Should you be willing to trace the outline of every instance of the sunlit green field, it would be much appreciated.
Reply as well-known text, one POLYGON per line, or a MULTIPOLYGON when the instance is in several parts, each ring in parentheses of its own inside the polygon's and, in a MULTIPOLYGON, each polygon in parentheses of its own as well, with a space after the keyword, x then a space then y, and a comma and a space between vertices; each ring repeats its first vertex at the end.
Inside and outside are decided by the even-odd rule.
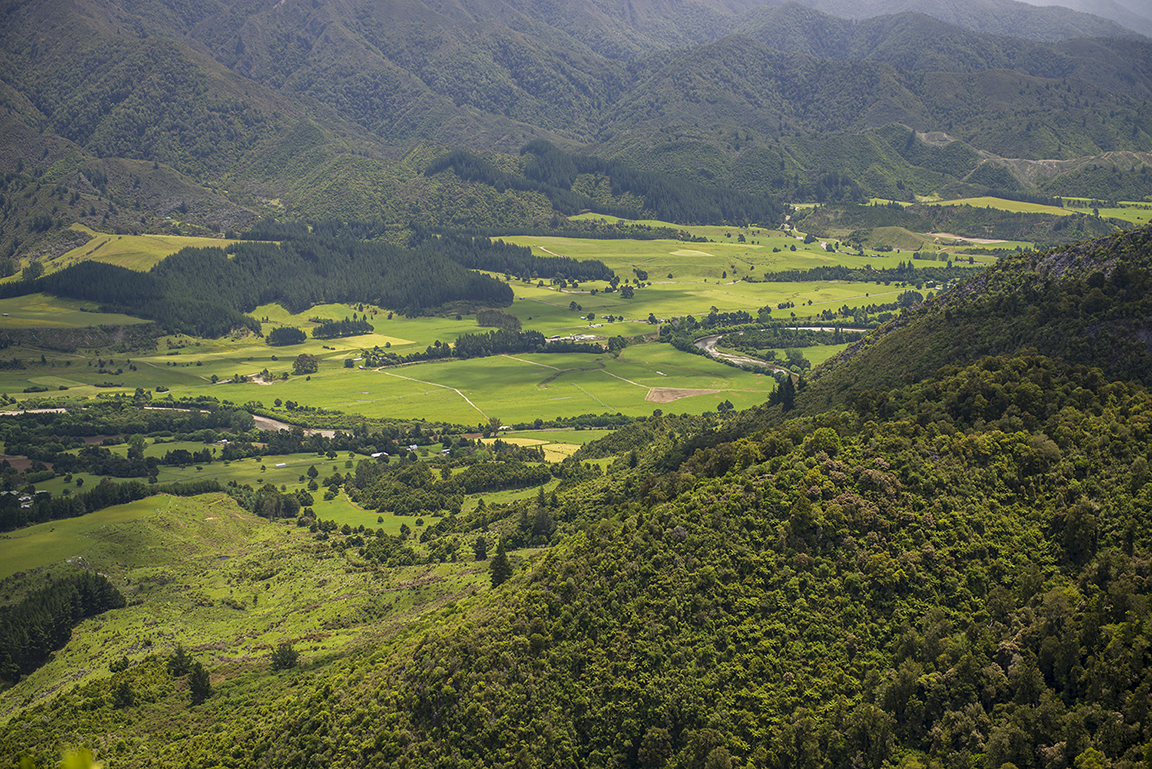
POLYGON ((138 324, 146 321, 123 314, 98 312, 98 305, 93 302, 53 297, 42 294, 33 294, 0 300, 0 328, 81 328, 90 326, 138 324))
POLYGON ((700 393, 677 401, 677 410, 704 411, 726 398, 745 407, 764 401, 774 385, 773 379, 732 368, 706 358, 682 353, 667 345, 649 344, 626 348, 616 360, 607 354, 539 354, 503 355, 464 361, 444 361, 380 370, 350 370, 330 364, 308 380, 300 376, 268 386, 252 384, 221 384, 210 388, 211 395, 241 403, 256 399, 270 405, 274 398, 376 417, 413 418, 423 417, 467 425, 486 423, 492 416, 511 423, 615 411, 636 416, 651 413, 660 401, 647 400, 652 387, 719 391, 724 394, 700 393))
MULTIPOLYGON (((35 397, 83 398, 144 388, 156 398, 206 394, 236 403, 287 401, 372 417, 427 418, 474 426, 494 417, 510 423, 607 412, 641 415, 674 402, 676 410, 704 411, 727 399, 740 408, 763 402, 773 386, 773 381, 656 343, 632 344, 617 359, 606 354, 524 355, 435 362, 376 371, 364 366, 361 351, 377 347, 404 355, 488 329, 476 326, 475 315, 408 318, 366 305, 321 305, 295 316, 277 305, 264 305, 250 313, 268 330, 287 325, 311 332, 313 319, 340 319, 368 311, 373 334, 273 348, 256 335, 217 339, 161 337, 154 349, 118 353, 9 348, 0 359, 20 358, 25 367, 0 369, 0 392, 19 399, 35 397), (319 357, 321 370, 309 377, 291 376, 293 362, 301 353, 319 357), (681 391, 675 400, 658 388, 681 391)), ((577 336, 602 341, 618 335, 639 342, 659 331, 649 320, 708 314, 712 309, 757 314, 765 307, 777 318, 807 317, 825 310, 892 302, 904 288, 896 284, 814 282, 752 283, 765 272, 838 265, 879 268, 896 266, 908 256, 897 252, 874 256, 827 252, 780 231, 757 228, 693 227, 693 232, 714 242, 604 240, 526 236, 507 238, 542 254, 601 260, 634 286, 635 297, 627 300, 600 281, 562 288, 509 278, 516 297, 510 309, 526 328, 553 337, 577 336), (645 281, 637 281, 637 270, 648 273, 645 281)), ((3 324, 77 327, 129 319, 80 311, 82 305, 40 295, 0 302, 3 324)), ((192 239, 152 238, 144 245, 116 238, 98 252, 106 256, 131 247, 154 257, 191 243, 192 239)))
POLYGON ((1116 207, 1091 207, 1092 200, 1088 198, 1063 198, 1067 201, 1075 201, 1083 205, 1078 206, 1068 205, 1067 210, 1072 213, 1091 213, 1098 210, 1100 217, 1121 219, 1142 227, 1152 221, 1152 203, 1145 201, 1120 201, 1116 207))
POLYGON ((58 271, 81 261, 90 260, 112 264, 139 271, 146 271, 167 256, 186 247, 199 248, 213 246, 222 248, 232 242, 221 238, 191 237, 168 235, 112 235, 96 232, 82 225, 74 225, 73 229, 79 230, 94 236, 87 244, 65 253, 62 257, 51 262, 51 271, 58 271))
POLYGON ((967 205, 978 208, 989 208, 1012 212, 1041 213, 1055 215, 1069 215, 1075 213, 1075 211, 1060 207, 1019 201, 1015 201, 992 197, 976 197, 951 200, 923 201, 930 205, 953 205, 958 206, 967 205))
POLYGON ((0 580, 13 574, 53 563, 82 554, 95 545, 92 534, 109 526, 156 515, 159 508, 163 508, 170 497, 147 499, 102 510, 79 517, 39 524, 0 536, 0 549, 3 553, 0 563, 0 580))

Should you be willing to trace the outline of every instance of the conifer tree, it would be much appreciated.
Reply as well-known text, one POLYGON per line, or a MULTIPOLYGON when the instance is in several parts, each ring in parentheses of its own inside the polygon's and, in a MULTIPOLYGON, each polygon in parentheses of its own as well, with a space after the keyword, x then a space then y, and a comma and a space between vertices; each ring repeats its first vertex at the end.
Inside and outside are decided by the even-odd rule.
POLYGON ((211 696, 211 686, 209 673, 200 662, 196 662, 192 667, 189 679, 189 685, 192 705, 198 705, 203 703, 207 698, 211 696))
POLYGON ((192 669, 192 660, 191 656, 187 654, 182 645, 178 644, 173 653, 168 659, 167 666, 170 674, 174 677, 180 677, 189 673, 192 669))
POLYGON ((493 587, 499 586, 512 576, 512 567, 506 554, 503 539, 498 542, 496 554, 492 560, 490 566, 490 573, 491 583, 493 587))

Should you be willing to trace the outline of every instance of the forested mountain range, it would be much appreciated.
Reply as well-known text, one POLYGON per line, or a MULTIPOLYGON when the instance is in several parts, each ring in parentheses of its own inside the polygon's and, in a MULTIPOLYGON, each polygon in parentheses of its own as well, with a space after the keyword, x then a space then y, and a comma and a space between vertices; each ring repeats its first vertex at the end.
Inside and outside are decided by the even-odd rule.
MULTIPOLYGON (((1062 32, 1024 41, 987 32, 1027 34, 1027 25, 1008 21, 1000 27, 936 19, 931 5, 852 22, 800 5, 665 3, 531 5, 491 0, 452 4, 363 0, 343 5, 288 0, 274 5, 215 0, 173 8, 158 1, 120 5, 76 0, 23 0, 0 8, 0 196, 0 254, 6 270, 61 253, 82 237, 63 228, 78 221, 98 230, 204 233, 242 230, 260 218, 375 220, 403 229, 413 220, 449 227, 545 226, 561 213, 546 194, 425 171, 453 149, 487 153, 487 161, 513 176, 528 171, 521 149, 540 138, 570 152, 703 185, 776 199, 813 200, 826 174, 847 174, 859 196, 918 192, 988 190, 986 180, 968 178, 984 164, 1004 168, 1015 186, 1071 194, 1088 180, 1096 197, 1143 192, 1142 178, 1121 178, 1145 167, 1152 131, 1146 100, 1152 89, 1152 43, 1085 16, 1062 32)), ((600 204, 656 213, 641 190, 625 201, 604 173, 588 173, 576 185, 600 204)), ((1070 18, 1062 10, 1028 7, 1032 18, 1070 18)), ((1023 4, 1011 3, 995 12, 1010 21, 1023 4)))

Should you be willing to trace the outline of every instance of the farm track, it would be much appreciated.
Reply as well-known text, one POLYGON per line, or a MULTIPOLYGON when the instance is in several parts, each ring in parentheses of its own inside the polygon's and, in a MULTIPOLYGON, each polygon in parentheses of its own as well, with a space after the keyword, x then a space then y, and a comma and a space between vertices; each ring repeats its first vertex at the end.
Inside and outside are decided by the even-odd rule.
POLYGON ((453 391, 486 419, 489 419, 488 415, 458 389, 449 386, 408 377, 377 369, 378 372, 390 376, 418 383, 437 387, 453 391))

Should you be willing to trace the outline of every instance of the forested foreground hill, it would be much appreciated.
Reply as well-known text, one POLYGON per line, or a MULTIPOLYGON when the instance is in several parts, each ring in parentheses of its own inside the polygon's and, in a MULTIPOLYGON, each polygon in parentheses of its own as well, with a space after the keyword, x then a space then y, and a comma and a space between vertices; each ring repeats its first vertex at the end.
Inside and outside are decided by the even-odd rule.
MULTIPOLYGON (((634 423, 575 458, 618 453, 607 473, 572 473, 551 501, 527 498, 495 516, 464 518, 461 525, 514 538, 544 508, 559 528, 548 551, 523 560, 509 581, 452 605, 419 629, 383 645, 312 659, 304 668, 270 674, 261 662, 215 669, 212 696, 175 721, 187 698, 154 657, 104 680, 14 713, 0 734, 0 752, 49 763, 61 744, 91 744, 117 766, 284 766, 872 767, 1138 767, 1152 756, 1152 661, 1150 657, 1152 393, 1128 372, 1082 365, 1096 324, 1143 314, 1139 272, 1146 268, 1145 232, 1006 263, 945 296, 942 307, 969 318, 1014 297, 1013 315, 1044 310, 1042 275, 1062 291, 1064 314, 1080 323, 1052 328, 1069 340, 1059 359, 1015 349, 1050 328, 1041 322, 986 341, 988 355, 932 348, 934 369, 887 392, 887 399, 848 398, 781 423, 780 405, 719 419, 665 415, 634 423), (127 683, 148 694, 132 706, 114 706, 113 688, 127 683)), ((841 365, 864 378, 895 330, 841 365)), ((941 320, 930 307, 894 325, 927 335, 941 320)))

